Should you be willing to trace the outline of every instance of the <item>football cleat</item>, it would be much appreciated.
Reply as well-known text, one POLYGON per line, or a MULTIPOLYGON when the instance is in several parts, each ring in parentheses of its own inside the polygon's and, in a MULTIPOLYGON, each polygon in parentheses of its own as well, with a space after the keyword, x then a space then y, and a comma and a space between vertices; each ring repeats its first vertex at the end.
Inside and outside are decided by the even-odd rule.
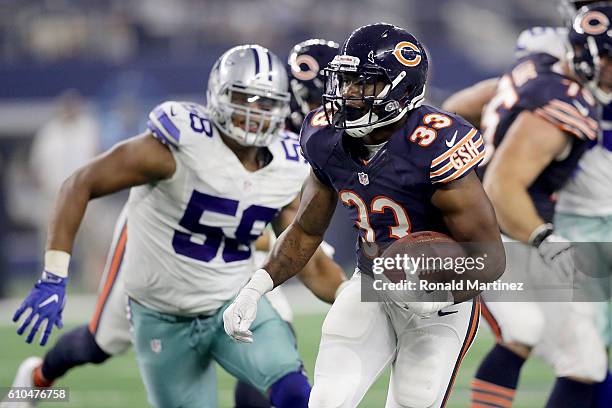
MULTIPOLYGON (((30 388, 34 387, 33 378, 34 370, 42 364, 43 360, 39 357, 33 357, 26 358, 19 366, 13 382, 10 388, 20 388, 25 387, 30 388)), ((5 399, 0 404, 0 408, 34 408, 38 403, 34 400, 28 401, 10 402, 5 399)))

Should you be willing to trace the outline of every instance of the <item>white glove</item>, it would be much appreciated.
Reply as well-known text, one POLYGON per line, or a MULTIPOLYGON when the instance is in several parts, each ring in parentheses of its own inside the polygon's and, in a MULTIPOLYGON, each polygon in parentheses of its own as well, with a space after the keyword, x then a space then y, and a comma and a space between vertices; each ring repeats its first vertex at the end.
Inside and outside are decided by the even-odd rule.
POLYGON ((224 329, 229 336, 238 341, 249 343, 253 342, 253 334, 249 329, 256 317, 258 302, 262 296, 273 288, 273 282, 269 274, 263 269, 259 269, 254 274, 251 279, 247 284, 238 294, 232 303, 223 313, 224 329))
POLYGON ((569 282, 573 282, 576 273, 575 258, 575 251, 571 242, 561 236, 554 234, 552 224, 544 224, 536 229, 532 234, 529 242, 537 248, 538 253, 546 265, 555 271, 563 281, 569 282))

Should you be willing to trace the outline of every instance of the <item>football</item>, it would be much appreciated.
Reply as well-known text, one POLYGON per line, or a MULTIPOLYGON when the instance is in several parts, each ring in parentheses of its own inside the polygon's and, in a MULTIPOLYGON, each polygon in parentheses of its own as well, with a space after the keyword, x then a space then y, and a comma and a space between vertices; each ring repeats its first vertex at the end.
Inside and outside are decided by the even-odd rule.
POLYGON ((460 271, 457 266, 462 264, 467 256, 461 245, 445 234, 433 231, 422 231, 411 234, 396 241, 385 250, 382 255, 384 268, 383 276, 389 281, 394 283, 407 282, 416 282, 420 289, 425 288, 426 284, 418 281, 425 281, 429 283, 451 283, 460 271))

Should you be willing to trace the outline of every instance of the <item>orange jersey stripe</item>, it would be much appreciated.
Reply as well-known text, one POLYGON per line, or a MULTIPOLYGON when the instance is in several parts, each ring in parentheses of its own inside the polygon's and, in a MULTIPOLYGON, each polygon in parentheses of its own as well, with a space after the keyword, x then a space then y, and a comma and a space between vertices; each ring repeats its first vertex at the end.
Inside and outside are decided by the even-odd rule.
POLYGON ((588 116, 584 116, 577 108, 566 102, 556 99, 551 100, 549 104, 563 111, 568 114, 574 115, 577 119, 584 121, 588 126, 594 130, 598 130, 598 124, 595 120, 588 116))
POLYGON ((473 168, 472 166, 478 162, 484 157, 485 153, 484 149, 482 152, 481 152, 469 162, 467 163, 459 170, 445 178, 439 181, 435 181, 438 183, 446 183, 451 181, 459 177, 465 173, 473 168))
POLYGON ((576 119, 572 116, 564 112, 554 108, 548 107, 544 107, 544 110, 554 115, 558 118, 572 126, 580 130, 586 134, 589 139, 593 139, 596 138, 597 130, 593 130, 584 120, 576 119))
POLYGON ((565 112, 555 108, 548 106, 543 107, 542 109, 549 114, 554 117, 558 120, 566 123, 580 130, 588 136, 586 137, 592 138, 596 136, 596 130, 593 130, 584 120, 578 119, 571 115, 565 112))
POLYGON ((430 172, 430 177, 435 177, 445 173, 446 171, 450 170, 453 166, 453 164, 449 161, 446 165, 442 167, 438 170, 436 171, 430 172))
POLYGON ((446 392, 442 403, 441 408, 445 407, 452 390, 459 368, 464 357, 471 345, 475 337, 477 332, 480 313, 480 300, 477 296, 473 301, 474 303, 472 311, 472 317, 468 327, 467 334, 461 351, 456 363, 446 392))
POLYGON ((477 389, 481 391, 484 391, 496 394, 510 399, 514 398, 516 391, 512 389, 495 384, 491 383, 475 378, 472 382, 472 387, 477 389))
POLYGON ((554 118, 563 123, 565 123, 578 129, 584 133, 589 139, 593 139, 597 137, 596 131, 589 127, 585 121, 576 118, 568 114, 557 109, 555 109, 547 105, 541 109, 554 118))
POLYGON ((557 119, 548 114, 544 111, 540 109, 537 109, 533 112, 545 120, 559 128, 563 131, 570 133, 580 139, 583 139, 583 134, 578 130, 564 123, 562 123, 557 119))
POLYGON ((476 134, 477 130, 474 128, 472 128, 457 144, 433 160, 431 164, 431 168, 439 164, 447 158, 449 157, 464 144, 468 142, 470 138, 471 138, 476 134))
POLYGON ((505 398, 485 393, 474 391, 472 395, 473 400, 477 400, 480 402, 493 404, 500 407, 505 408, 511 408, 512 404, 512 400, 505 399, 505 398))
POLYGON ((118 242, 115 248, 107 277, 96 304, 96 308, 93 316, 89 324, 89 330, 93 335, 97 331, 99 320, 117 275, 125 249, 127 238, 127 224, 125 224, 122 229, 118 242))
MULTIPOLYGON (((451 163, 449 159, 449 162, 445 165, 439 169, 435 171, 431 171, 430 173, 430 177, 432 178, 443 174, 447 171, 451 169, 453 166, 452 161, 451 163)), ((482 139, 477 139, 479 140, 473 144, 477 148, 481 148, 479 147, 483 145, 483 143, 482 139)))
POLYGON ((494 406, 490 405, 484 405, 477 402, 472 401, 470 408, 495 408, 494 406))

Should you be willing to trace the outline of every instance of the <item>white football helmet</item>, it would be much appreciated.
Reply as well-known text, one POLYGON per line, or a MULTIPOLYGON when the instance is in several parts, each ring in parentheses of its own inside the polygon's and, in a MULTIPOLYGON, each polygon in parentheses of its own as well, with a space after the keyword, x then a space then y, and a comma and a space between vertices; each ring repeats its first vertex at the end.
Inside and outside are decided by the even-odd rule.
POLYGON ((207 100, 213 122, 225 134, 244 146, 267 146, 273 141, 283 127, 285 120, 289 113, 289 104, 288 77, 283 63, 269 50, 258 45, 241 45, 233 48, 224 53, 214 64, 208 81, 207 100))

